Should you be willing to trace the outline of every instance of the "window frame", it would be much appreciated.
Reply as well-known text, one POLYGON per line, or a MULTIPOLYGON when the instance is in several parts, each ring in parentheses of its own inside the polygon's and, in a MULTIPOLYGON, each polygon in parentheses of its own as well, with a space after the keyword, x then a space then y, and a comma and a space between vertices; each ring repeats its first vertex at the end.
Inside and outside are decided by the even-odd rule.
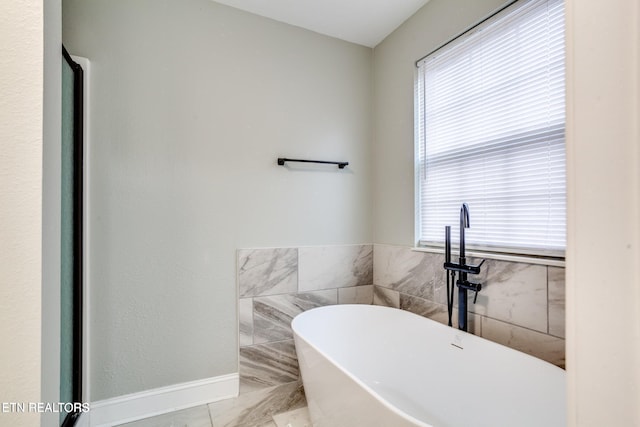
MULTIPOLYGON (((421 240, 421 177, 424 167, 421 162, 421 156, 420 119, 419 114, 421 110, 418 92, 419 64, 427 58, 461 38, 471 36, 478 31, 482 30, 482 25, 507 9, 524 0, 512 0, 427 54, 415 61, 414 80, 414 166, 415 180, 414 191, 414 229, 416 245, 413 250, 424 252, 444 253, 444 241, 429 241, 421 240)), ((467 243, 467 253, 471 256, 503 260, 564 267, 566 246, 563 250, 555 249, 549 249, 493 246, 467 243)), ((563 124, 565 147, 564 151, 566 155, 566 116, 563 124)), ((457 248, 457 242, 452 241, 452 247, 457 248)), ((458 224, 450 224, 454 227, 458 224)))

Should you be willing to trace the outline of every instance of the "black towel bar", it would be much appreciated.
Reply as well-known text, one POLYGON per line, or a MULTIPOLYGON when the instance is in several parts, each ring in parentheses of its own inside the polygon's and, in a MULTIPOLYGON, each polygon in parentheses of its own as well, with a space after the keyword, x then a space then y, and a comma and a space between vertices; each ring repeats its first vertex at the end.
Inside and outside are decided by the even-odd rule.
POLYGON ((297 159, 283 158, 278 158, 277 161, 278 165, 284 166, 286 161, 287 162, 298 162, 309 163, 332 164, 337 164, 340 169, 344 169, 349 163, 349 162, 332 161, 312 160, 297 159))

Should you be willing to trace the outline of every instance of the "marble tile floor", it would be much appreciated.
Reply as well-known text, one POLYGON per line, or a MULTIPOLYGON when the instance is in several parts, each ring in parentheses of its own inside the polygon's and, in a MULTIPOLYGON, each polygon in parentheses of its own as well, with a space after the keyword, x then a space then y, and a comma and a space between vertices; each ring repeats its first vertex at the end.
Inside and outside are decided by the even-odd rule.
MULTIPOLYGON (((120 427, 217 427, 221 425, 214 422, 207 405, 203 405, 140 420, 130 423, 120 425, 120 427)), ((312 427, 307 407, 303 407, 287 412, 273 415, 270 419, 266 419, 253 423, 248 423, 236 424, 237 427, 312 427)))
POLYGON ((249 393, 242 394, 237 398, 225 400, 181 410, 120 425, 120 427, 308 427, 312 426, 301 385, 296 382, 249 393))

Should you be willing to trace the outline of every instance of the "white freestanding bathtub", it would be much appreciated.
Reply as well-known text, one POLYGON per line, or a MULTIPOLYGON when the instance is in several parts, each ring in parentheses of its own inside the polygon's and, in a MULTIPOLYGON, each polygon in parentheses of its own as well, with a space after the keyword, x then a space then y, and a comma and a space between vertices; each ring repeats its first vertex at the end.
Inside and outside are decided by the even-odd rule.
POLYGON ((333 305, 313 309, 296 316, 292 323, 297 353, 311 417, 314 427, 399 427, 410 426, 457 427, 544 427, 565 426, 565 372, 560 368, 528 355, 399 309, 368 305, 333 305))

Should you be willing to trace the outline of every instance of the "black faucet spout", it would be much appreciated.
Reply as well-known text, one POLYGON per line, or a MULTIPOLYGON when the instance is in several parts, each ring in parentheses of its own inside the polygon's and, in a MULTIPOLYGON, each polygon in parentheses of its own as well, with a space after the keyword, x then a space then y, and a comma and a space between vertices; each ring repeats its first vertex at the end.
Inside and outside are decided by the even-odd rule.
POLYGON ((469 215, 469 208, 467 203, 462 203, 460 211, 460 252, 461 264, 465 263, 462 260, 466 258, 465 249, 466 251, 465 244, 465 233, 464 228, 470 228, 469 215))

